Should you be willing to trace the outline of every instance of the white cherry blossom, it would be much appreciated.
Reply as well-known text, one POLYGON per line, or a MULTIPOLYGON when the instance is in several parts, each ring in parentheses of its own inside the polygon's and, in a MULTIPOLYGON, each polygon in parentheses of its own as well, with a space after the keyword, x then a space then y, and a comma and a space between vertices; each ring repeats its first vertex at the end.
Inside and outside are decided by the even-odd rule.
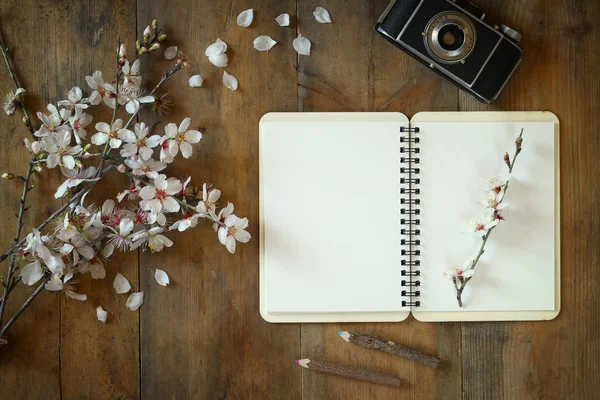
POLYGON ((174 243, 169 239, 163 235, 164 229, 160 227, 155 227, 146 231, 142 231, 134 236, 134 242, 132 246, 131 245, 131 250, 135 250, 139 247, 149 247, 152 252, 157 252, 161 251, 166 247, 171 247, 174 243))
POLYGON ((13 93, 11 90, 7 95, 3 104, 3 108, 6 114, 9 115, 13 115, 16 109, 16 103, 21 95, 25 93, 25 89, 21 88, 19 88, 13 93))
POLYGON ((116 91, 114 87, 110 84, 105 82, 101 71, 96 71, 90 76, 86 76, 85 78, 88 85, 93 91, 89 98, 89 103, 92 105, 97 105, 102 101, 111 108, 115 108, 116 104, 116 91))
POLYGON ((236 248, 236 241, 244 243, 248 242, 252 236, 244 229, 248 226, 248 222, 247 218, 240 218, 235 215, 229 215, 224 222, 224 226, 221 226, 218 230, 218 237, 220 242, 224 245, 230 253, 234 253, 236 248))
POLYGON ((71 131, 64 131, 61 133, 57 133, 54 141, 45 140, 46 145, 45 149, 48 153, 46 164, 48 168, 53 168, 60 164, 69 169, 75 168, 75 160, 74 156, 78 154, 82 151, 82 147, 78 145, 72 147, 70 146, 71 140, 71 131))
POLYGON ((126 250, 129 245, 130 247, 131 243, 130 235, 134 227, 134 224, 132 220, 128 218, 123 218, 120 222, 118 231, 110 226, 109 229, 114 233, 109 234, 108 237, 109 238, 108 243, 112 244, 116 248, 120 249, 122 251, 126 250))
POLYGON ((64 133, 70 131, 70 127, 64 123, 69 119, 71 112, 66 109, 59 110, 52 104, 48 104, 47 108, 50 112, 49 116, 40 112, 36 113, 42 124, 39 129, 35 132, 35 136, 39 137, 43 137, 47 136, 51 133, 64 133))
POLYGON ((202 139, 202 133, 196 130, 188 130, 192 119, 188 117, 184 119, 178 127, 173 123, 169 123, 165 128, 165 137, 163 137, 163 142, 168 141, 169 151, 172 157, 175 157, 180 150, 182 155, 185 159, 191 157, 192 153, 192 148, 191 144, 196 144, 202 139))
POLYGON ((221 195, 221 191, 217 189, 210 188, 205 182, 203 188, 203 195, 197 206, 197 211, 202 213, 206 213, 210 212, 214 214, 216 209, 216 203, 219 199, 221 195))
POLYGON ((102 251, 96 254, 88 260, 86 260, 79 264, 79 272, 83 274, 89 272, 93 279, 104 279, 106 275, 106 271, 104 267, 104 264, 107 260, 114 252, 114 247, 111 243, 107 243, 102 250, 102 251))
POLYGON ((131 64, 127 59, 122 67, 123 79, 123 87, 126 89, 138 89, 140 86, 142 78, 140 74, 140 60, 138 59, 131 64))
POLYGON ((221 225, 219 224, 224 224, 225 219, 231 215, 232 215, 234 210, 234 206, 233 203, 229 202, 227 206, 221 209, 215 220, 219 222, 217 222, 213 223, 212 227, 216 233, 221 225))
POLYGON ((446 270, 444 274, 447 278, 451 280, 455 279, 461 281, 464 279, 472 277, 474 273, 473 264, 473 259, 469 259, 461 266, 457 265, 453 267, 446 270))
POLYGON ((112 126, 105 122, 100 122, 95 125, 95 127, 98 132, 91 137, 91 143, 98 145, 103 145, 109 142, 109 146, 114 149, 119 148, 124 140, 134 140, 135 137, 133 133, 127 129, 123 129, 123 121, 120 119, 116 119, 112 125, 112 126))
POLYGON ((148 137, 149 129, 144 122, 136 123, 134 127, 134 133, 130 131, 123 139, 127 144, 124 145, 120 152, 121 156, 126 157, 130 157, 139 154, 142 160, 147 160, 154 154, 152 149, 156 147, 160 144, 161 138, 159 135, 155 135, 148 137))
POLYGON ((180 180, 173 178, 167 178, 163 173, 154 179, 153 186, 146 186, 142 188, 139 194, 141 199, 140 204, 141 208, 154 214, 161 212, 163 209, 168 212, 176 212, 180 210, 180 204, 171 196, 178 194, 182 188, 182 184, 180 180))
POLYGON ((159 172, 166 168, 166 164, 155 160, 151 158, 147 160, 143 160, 140 158, 137 160, 130 160, 132 159, 125 160, 125 164, 132 169, 132 174, 139 176, 146 176, 149 178, 153 179, 157 177, 159 172))
POLYGON ((85 139, 87 136, 87 132, 85 128, 87 126, 92 122, 92 116, 84 112, 82 108, 75 108, 75 114, 69 118, 69 124, 71 125, 73 133, 75 137, 77 144, 81 145, 82 140, 80 139, 85 139))
POLYGON ((499 221, 492 216, 481 216, 483 217, 474 218, 469 220, 467 229, 466 233, 473 233, 480 236, 484 236, 489 230, 497 225, 499 221))
POLYGON ((87 100, 83 98, 83 92, 79 87, 75 86, 68 93, 68 99, 64 100, 58 101, 57 105, 68 108, 72 108, 87 109, 90 105, 86 104, 87 100))

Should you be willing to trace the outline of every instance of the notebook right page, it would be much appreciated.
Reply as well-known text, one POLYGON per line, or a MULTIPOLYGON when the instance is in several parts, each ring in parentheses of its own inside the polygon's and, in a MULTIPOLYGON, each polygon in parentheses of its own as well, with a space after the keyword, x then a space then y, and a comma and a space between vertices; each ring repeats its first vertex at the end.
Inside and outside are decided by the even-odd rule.
MULTIPOLYGON (((481 118, 481 113, 458 113, 448 121, 417 121, 411 125, 419 127, 420 149, 420 216, 421 306, 414 309, 415 317, 419 319, 419 312, 450 312, 463 315, 440 319, 451 320, 520 319, 518 315, 531 311, 552 311, 558 309, 558 223, 558 136, 557 121, 535 118, 526 122, 497 117, 513 113, 483 113, 495 116, 490 123, 481 118), (462 295, 463 307, 458 306, 455 285, 443 272, 455 266, 461 266, 469 259, 475 258, 482 245, 481 234, 469 233, 469 220, 486 214, 485 202, 488 192, 486 181, 493 177, 506 175, 509 171, 503 157, 506 151, 513 157, 515 150, 515 141, 522 128, 523 132, 522 150, 516 160, 503 202, 509 205, 507 216, 491 233, 471 280, 466 286, 462 295), (503 316, 494 318, 494 311, 503 316), (469 319, 466 312, 473 312, 469 319)), ((525 315, 522 319, 537 319, 525 315)))

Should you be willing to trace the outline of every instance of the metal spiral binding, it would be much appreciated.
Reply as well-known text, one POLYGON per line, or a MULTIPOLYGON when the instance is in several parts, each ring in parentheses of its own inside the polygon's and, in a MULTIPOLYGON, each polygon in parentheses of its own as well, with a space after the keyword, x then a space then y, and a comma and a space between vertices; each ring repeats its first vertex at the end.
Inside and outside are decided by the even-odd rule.
POLYGON ((418 227, 421 222, 419 218, 420 212, 419 188, 420 180, 416 175, 420 174, 420 169, 416 165, 420 164, 419 149, 420 138, 414 135, 420 131, 418 127, 401 127, 399 132, 409 134, 400 138, 400 154, 401 152, 400 163, 407 165, 400 168, 400 173, 405 176, 400 178, 400 184, 407 186, 400 189, 400 194, 407 196, 401 198, 401 225, 407 226, 401 230, 400 234, 408 238, 401 240, 402 249, 400 254, 408 259, 402 259, 401 264, 405 269, 401 269, 401 275, 407 278, 402 280, 401 285, 407 289, 400 294, 408 299, 401 302, 403 307, 409 306, 418 307, 422 304, 419 300, 413 300, 421 295, 419 288, 422 282, 417 278, 421 276, 421 272, 418 268, 421 264, 418 258, 422 252, 417 248, 421 245, 421 240, 417 238, 421 232, 418 227))

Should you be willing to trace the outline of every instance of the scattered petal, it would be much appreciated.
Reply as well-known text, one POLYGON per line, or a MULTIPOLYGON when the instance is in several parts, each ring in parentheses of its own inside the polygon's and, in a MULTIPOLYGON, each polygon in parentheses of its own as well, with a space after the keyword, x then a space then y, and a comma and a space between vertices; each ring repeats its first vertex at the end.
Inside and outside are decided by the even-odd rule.
POLYGON ((189 80, 189 86, 192 87, 201 87, 203 82, 203 78, 198 74, 197 75, 193 75, 189 80))
POLYGON ((228 57, 226 53, 221 53, 216 55, 210 56, 208 58, 211 63, 217 67, 222 68, 227 67, 228 63, 228 57))
POLYGON ((177 55, 178 51, 178 47, 176 46, 170 46, 164 51, 164 55, 165 59, 169 60, 174 59, 177 55))
POLYGON ((267 51, 271 49, 277 42, 270 37, 269 36, 261 35, 263 36, 259 36, 254 40, 253 44, 255 49, 259 51, 267 51))
POLYGON ((103 323, 106 323, 108 314, 102 307, 103 306, 99 305, 96 310, 98 322, 99 321, 103 323))
POLYGON ((298 52, 298 54, 310 56, 311 42, 306 38, 299 34, 297 38, 293 40, 293 45, 294 49, 298 52))
POLYGON ((162 286, 167 286, 170 282, 169 278, 165 271, 164 271, 160 269, 156 269, 155 274, 155 278, 158 284, 162 286))
POLYGON ((126 305, 126 307, 132 311, 136 311, 142 304, 144 299, 144 292, 134 292, 136 293, 131 293, 127 300, 126 305))
POLYGON ((223 41, 221 39, 217 38, 216 42, 212 44, 206 49, 205 54, 207 57, 218 55, 227 51, 227 44, 223 41))
POLYGON ((246 27, 250 26, 253 20, 253 9, 248 9, 239 14, 237 18, 237 22, 238 26, 242 27, 246 27))
POLYGON ((279 25, 283 27, 285 26, 289 26, 290 22, 290 19, 289 14, 285 13, 283 13, 276 18, 276 20, 279 25))
POLYGON ((238 81, 237 80, 234 76, 229 74, 225 71, 224 70, 223 79, 223 83, 225 87, 233 91, 237 90, 238 85, 238 81))
POLYGON ((315 11, 313 13, 314 16, 317 21, 321 23, 332 23, 329 13, 325 8, 320 7, 316 7, 315 11))
POLYGON ((113 286, 118 294, 123 294, 128 292, 131 288, 131 286, 129 282, 121 273, 117 273, 117 274, 114 279, 113 286))

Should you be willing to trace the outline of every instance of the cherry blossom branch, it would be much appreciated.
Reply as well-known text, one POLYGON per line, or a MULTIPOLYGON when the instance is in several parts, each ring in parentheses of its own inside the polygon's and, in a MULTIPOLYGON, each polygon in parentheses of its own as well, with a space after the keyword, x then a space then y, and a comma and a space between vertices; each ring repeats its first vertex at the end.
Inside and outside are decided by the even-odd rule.
MULTIPOLYGON (((57 217, 71 204, 72 204, 81 198, 85 194, 95 185, 96 181, 89 183, 87 187, 83 189, 79 192, 58 210, 54 213, 36 229, 40 231, 45 228, 53 219, 57 217)), ((164 82, 170 79, 177 72, 185 66, 181 63, 175 65, 170 71, 165 72, 155 87, 150 93, 152 96, 157 91, 164 82)), ((26 239, 23 239, 0 256, 0 262, 4 261, 15 249, 23 245, 26 239)), ((132 115, 124 127, 124 129, 128 128, 135 117, 145 104, 142 103, 136 113, 132 115)), ((101 176, 103 176, 108 170, 117 167, 113 164, 103 170, 101 176)), ((102 167, 105 155, 101 159, 100 167, 102 167)), ((102 170, 99 167, 98 171, 102 170)))
MULTIPOLYGON (((521 151, 521 147, 523 131, 522 128, 520 134, 515 143, 516 147, 514 157, 513 155, 512 162, 507 152, 505 154, 504 158, 509 170, 509 174, 511 174, 517 158, 521 151)), ((488 230, 482 240, 482 242, 478 252, 471 265, 470 269, 474 269, 481 257, 485 251, 485 247, 492 232, 496 227, 497 225, 488 230)), ((471 277, 460 279, 461 284, 458 287, 458 280, 454 276, 453 281, 457 291, 457 296, 456 296, 459 307, 463 307, 462 298, 462 294, 466 285, 473 278, 471 277)), ((497 203, 499 204, 504 201, 509 184, 508 180, 504 186, 502 199, 497 203)), ((496 216, 498 211, 494 211, 494 219, 496 216)))
MULTIPOLYGON (((17 90, 22 87, 21 83, 13 68, 12 63, 10 57, 8 53, 9 49, 5 46, 2 35, 2 33, 0 30, 0 49, 10 77, 13 83, 16 91, 17 90)), ((35 130, 33 125, 28 111, 26 107, 22 96, 18 96, 16 100, 20 105, 24 115, 25 120, 25 124, 33 137, 35 130)))

